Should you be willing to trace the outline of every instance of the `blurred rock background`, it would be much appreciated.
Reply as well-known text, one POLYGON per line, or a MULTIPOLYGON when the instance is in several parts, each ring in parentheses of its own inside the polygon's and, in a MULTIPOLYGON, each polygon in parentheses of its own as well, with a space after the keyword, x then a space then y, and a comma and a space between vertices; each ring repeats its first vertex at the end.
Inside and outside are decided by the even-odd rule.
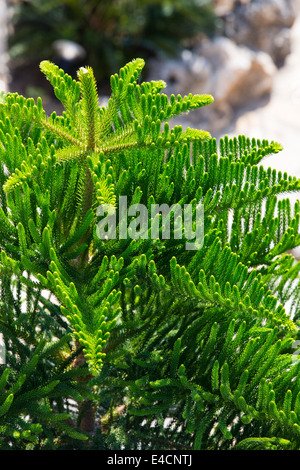
POLYGON ((7 8, 6 1, 0 0, 0 90, 8 91, 8 56, 7 49, 8 27, 7 8))
POLYGON ((38 68, 39 62, 44 59, 52 60, 72 75, 80 65, 90 64, 94 69, 103 103, 109 93, 109 76, 134 57, 142 57, 146 59, 145 79, 164 79, 168 85, 167 94, 210 93, 215 99, 213 105, 193 112, 175 122, 186 127, 190 126, 208 129, 214 136, 245 134, 250 137, 280 141, 285 151, 268 159, 266 164, 300 177, 300 164, 297 144, 300 133, 300 0, 84 0, 63 1, 53 0, 0 0, 0 87, 21 93, 26 96, 42 96, 45 105, 49 112, 60 107, 38 68))

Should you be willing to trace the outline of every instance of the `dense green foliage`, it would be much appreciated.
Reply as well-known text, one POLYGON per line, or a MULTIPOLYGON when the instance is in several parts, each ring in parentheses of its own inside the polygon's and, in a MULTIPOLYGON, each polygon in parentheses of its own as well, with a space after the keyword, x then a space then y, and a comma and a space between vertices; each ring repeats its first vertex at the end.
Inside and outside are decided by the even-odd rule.
POLYGON ((138 56, 145 59, 163 54, 172 55, 177 55, 184 42, 201 33, 212 34, 216 26, 216 20, 210 0, 130 0, 62 0, 16 0, 13 5, 13 10, 12 22, 13 30, 9 40, 9 49, 11 57, 14 61, 20 59, 39 61, 46 57, 55 61, 53 46, 53 42, 59 39, 65 39, 74 41, 83 46, 87 54, 85 61, 91 65, 98 80, 107 79, 127 62, 138 56))
POLYGON ((213 103, 210 95, 168 96, 163 93, 165 82, 138 82, 145 61, 136 58, 111 77, 112 94, 106 107, 99 107, 96 83, 91 67, 80 68, 76 81, 48 60, 41 63, 41 69, 52 85, 65 110, 61 116, 45 114, 41 100, 26 99, 15 93, 3 95, 0 107, 0 204, 1 287, 0 326, 6 349, 6 364, 1 365, 0 388, 0 445, 2 449, 300 449, 300 396, 299 365, 294 346, 298 344, 299 298, 298 274, 300 266, 288 252, 300 244, 299 223, 300 207, 281 196, 300 189, 300 182, 294 178, 261 165, 262 159, 282 149, 278 143, 240 137, 215 141, 207 131, 170 127, 168 121, 180 114, 213 103), (204 205, 204 242, 197 250, 186 250, 186 237, 176 237, 176 227, 172 225, 170 238, 99 238, 96 229, 99 218, 97 207, 109 203, 119 214, 119 196, 126 196, 130 205, 190 204, 195 211, 199 201, 204 205))

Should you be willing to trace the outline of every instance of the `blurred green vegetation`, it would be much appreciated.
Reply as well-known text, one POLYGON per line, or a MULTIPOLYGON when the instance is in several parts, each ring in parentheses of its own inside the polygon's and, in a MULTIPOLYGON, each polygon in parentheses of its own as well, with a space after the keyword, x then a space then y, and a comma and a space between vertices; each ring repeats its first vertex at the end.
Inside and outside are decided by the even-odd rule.
MULTIPOLYGON (((146 60, 150 57, 165 56, 175 56, 191 39, 200 34, 213 35, 216 27, 216 20, 211 1, 207 0, 13 0, 12 5, 12 18, 11 22, 12 30, 9 40, 9 52, 12 63, 17 63, 21 61, 30 61, 39 62, 44 59, 55 60, 53 45, 54 41, 64 39, 73 41, 81 45, 85 49, 86 55, 83 63, 92 66, 98 80, 104 80, 114 73, 125 63, 136 57, 141 57, 146 60)), ((74 65, 74 70, 78 68, 78 63, 74 65)), ((67 72, 72 74, 71 70, 67 72)))

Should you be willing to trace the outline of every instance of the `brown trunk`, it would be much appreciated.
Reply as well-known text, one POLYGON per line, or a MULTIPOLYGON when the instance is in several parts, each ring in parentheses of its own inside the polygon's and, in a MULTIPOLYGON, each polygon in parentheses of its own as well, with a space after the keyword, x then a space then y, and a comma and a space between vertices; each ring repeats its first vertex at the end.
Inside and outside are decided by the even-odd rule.
MULTIPOLYGON (((86 400, 78 403, 79 418, 79 422, 78 424, 80 429, 84 432, 90 435, 94 434, 96 428, 95 415, 95 409, 90 400, 86 400)), ((80 366, 86 363, 86 359, 82 351, 76 358, 74 362, 74 367, 80 366)), ((76 378, 78 382, 86 384, 92 377, 92 375, 85 376, 76 378)), ((81 346, 77 340, 76 344, 77 348, 81 346)))
MULTIPOLYGON (((85 400, 84 402, 78 403, 79 419, 79 426, 82 431, 93 436, 96 428, 95 419, 95 409, 90 400, 85 400)), ((87 164, 84 169, 85 173, 84 178, 84 189, 81 216, 81 220, 83 220, 86 214, 92 206, 93 202, 93 194, 94 186, 89 168, 88 168, 87 164)), ((82 351, 73 363, 75 367, 86 363, 86 359, 82 351)), ((82 253, 78 259, 79 264, 83 265, 87 263, 89 250, 87 249, 82 253)), ((81 244, 86 243, 90 233, 90 227, 80 240, 81 244)), ((92 374, 88 376, 76 379, 82 383, 87 383, 92 378, 92 374)), ((80 348, 80 343, 76 342, 76 347, 80 348)))

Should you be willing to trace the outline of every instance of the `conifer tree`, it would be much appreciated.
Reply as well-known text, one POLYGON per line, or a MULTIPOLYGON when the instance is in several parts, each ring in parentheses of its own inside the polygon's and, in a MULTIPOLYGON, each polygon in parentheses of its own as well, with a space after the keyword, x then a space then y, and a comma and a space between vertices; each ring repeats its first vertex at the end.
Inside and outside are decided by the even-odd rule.
MULTIPOLYGON (((5 344, 6 356, 0 372, 0 449, 7 449, 279 449, 300 449, 300 402, 299 363, 297 354, 299 311, 299 265, 290 252, 300 244, 299 222, 300 206, 298 201, 293 205, 285 195, 300 190, 300 182, 296 178, 262 165, 262 159, 281 150, 280 144, 243 136, 216 140, 206 131, 169 126, 170 119, 214 102, 210 95, 169 96, 163 93, 166 84, 161 81, 143 82, 139 80, 145 63, 136 58, 111 77, 111 96, 106 107, 99 106, 97 84, 91 67, 80 68, 76 80, 48 61, 41 62, 41 68, 64 107, 63 114, 46 116, 41 100, 26 99, 16 93, 2 94, 0 108, 0 215, 1 283, 0 328, 5 344), (189 250, 190 236, 177 225, 178 217, 169 223, 169 237, 164 237, 163 216, 150 217, 153 205, 192 209, 194 234, 199 206, 203 208, 202 217, 203 238, 189 250), (122 225, 123 207, 120 202, 126 197, 127 208, 137 204, 147 209, 147 228, 134 238, 122 225), (99 237, 100 207, 116 222, 115 231, 99 237), (152 223, 159 228, 153 238, 152 223)), ((128 214, 128 225, 135 228, 136 219, 128 214)))

